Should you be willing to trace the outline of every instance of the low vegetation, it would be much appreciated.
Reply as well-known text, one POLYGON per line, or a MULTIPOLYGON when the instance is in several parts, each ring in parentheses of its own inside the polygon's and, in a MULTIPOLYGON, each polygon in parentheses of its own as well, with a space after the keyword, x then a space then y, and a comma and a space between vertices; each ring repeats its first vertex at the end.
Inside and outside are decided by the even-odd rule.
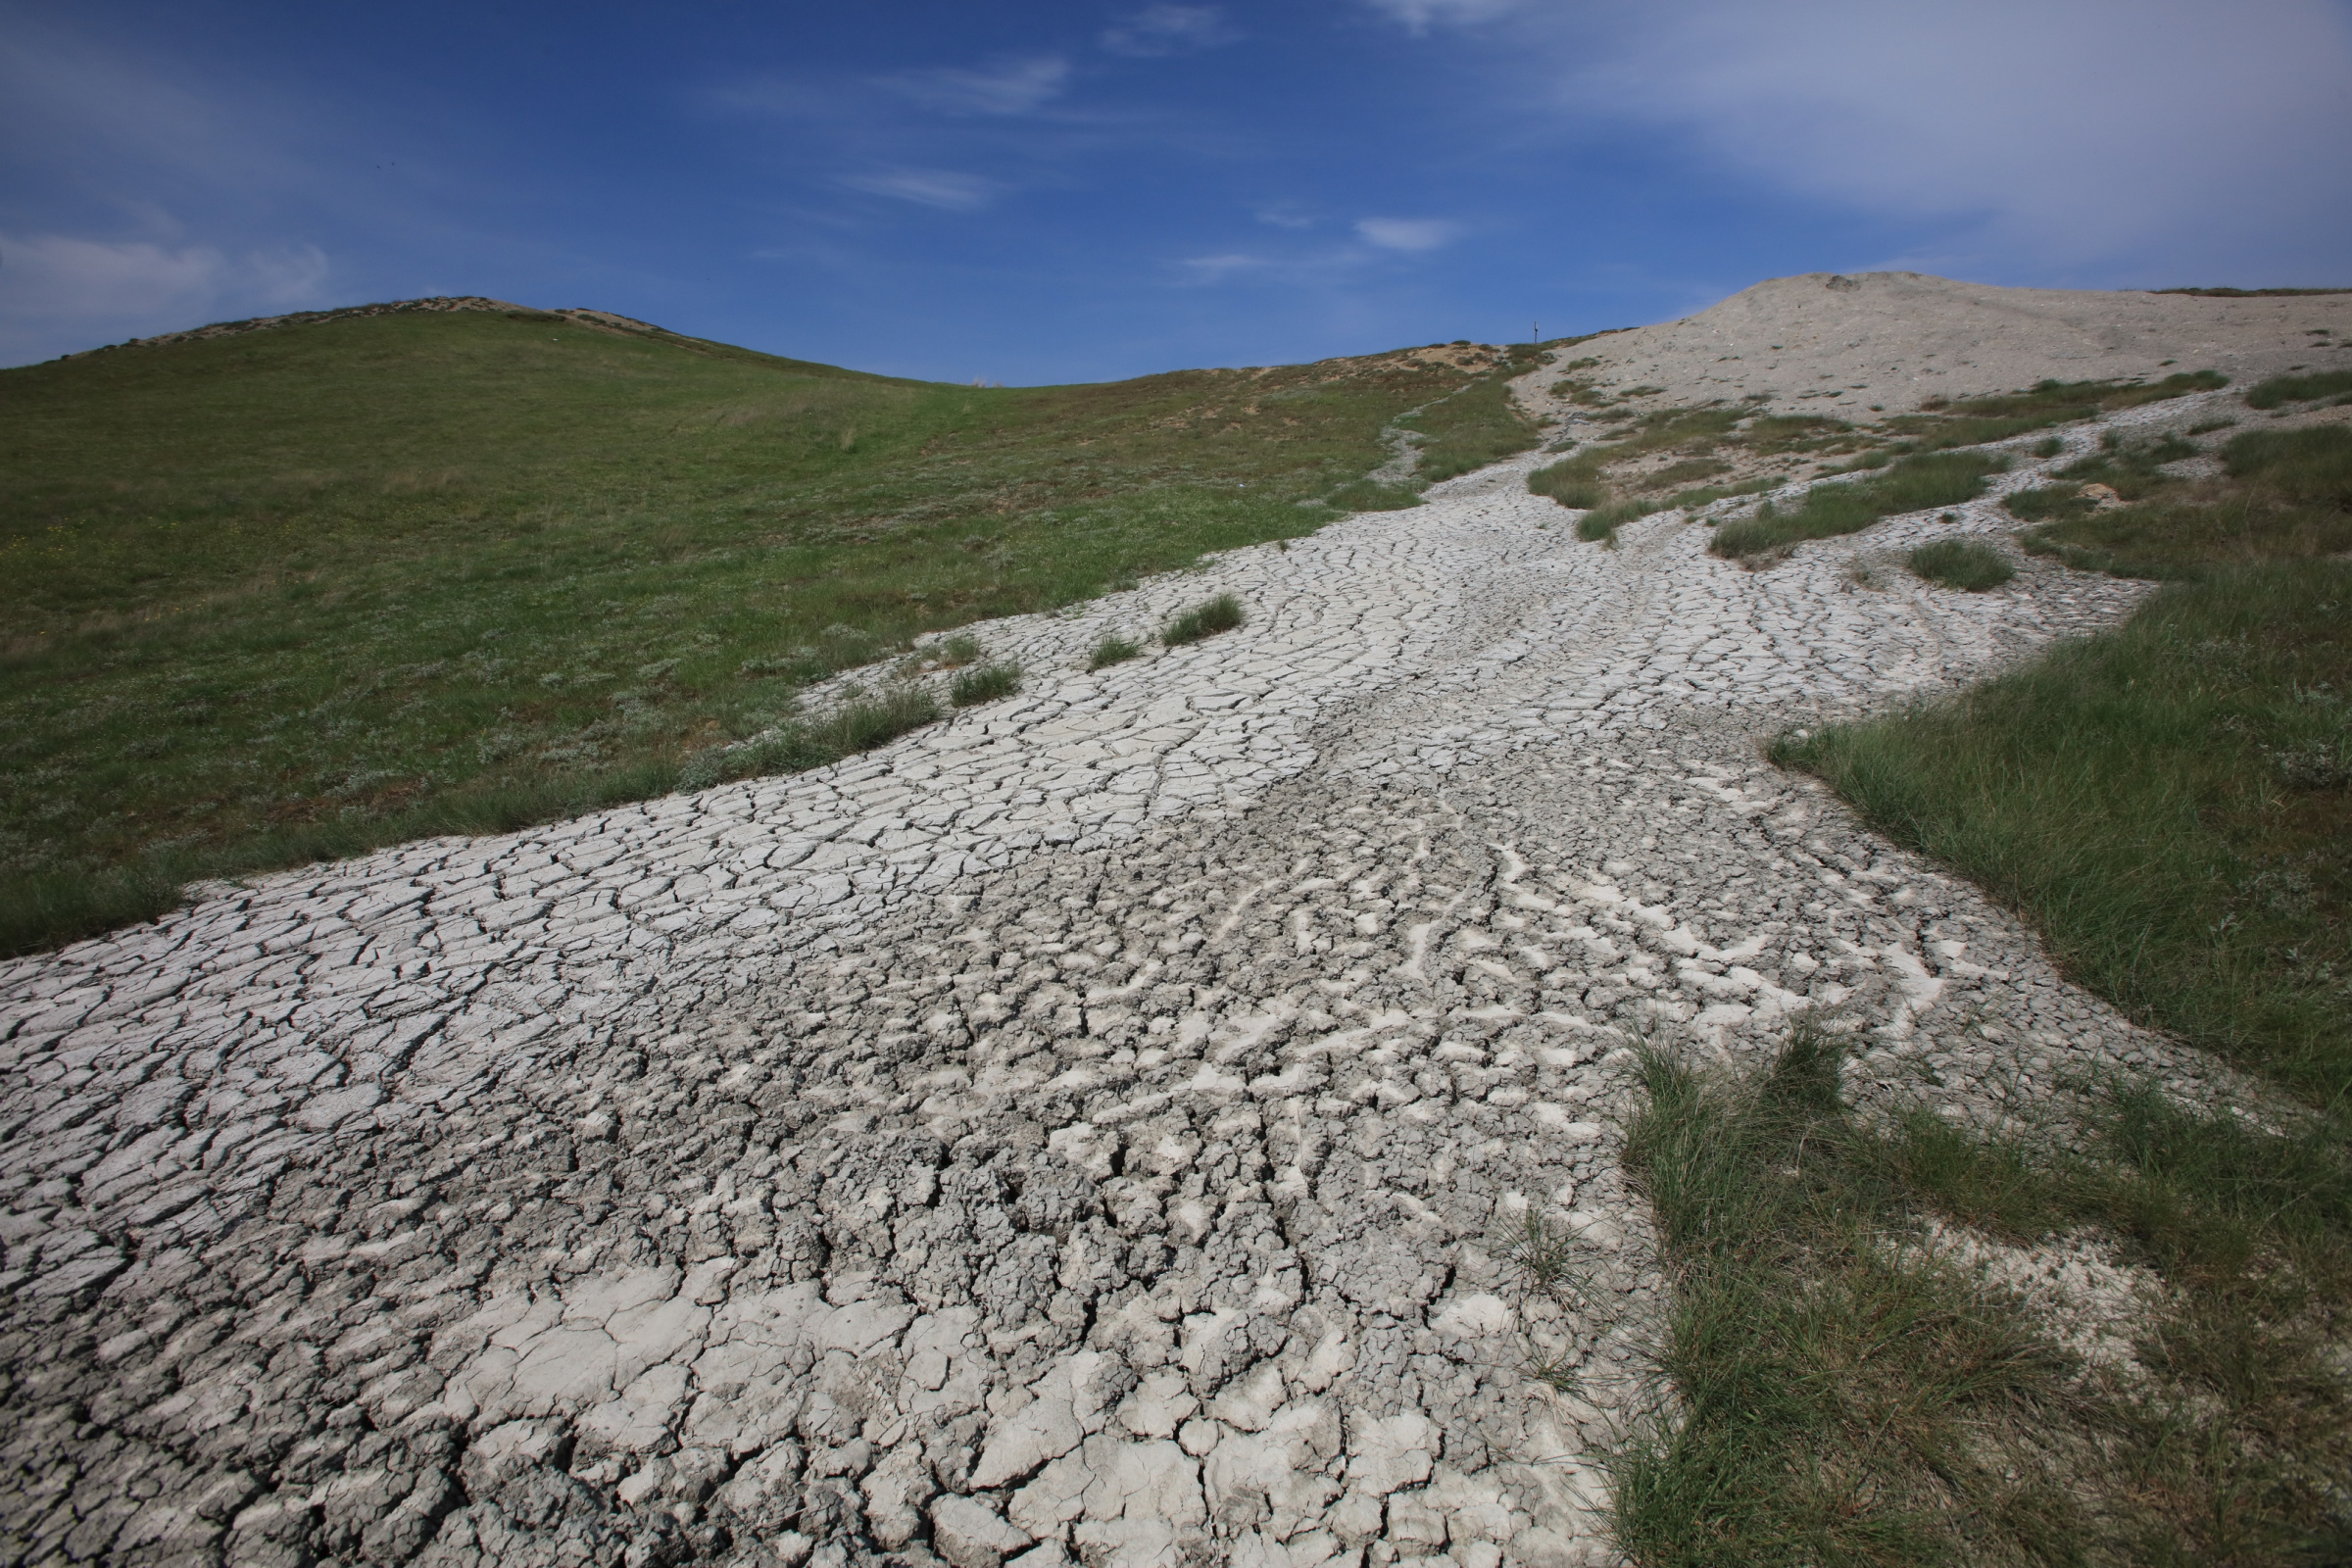
POLYGON ((1913 550, 1906 556, 1906 564, 1918 576, 1940 585, 1969 592, 1984 592, 2010 581, 2016 573, 2013 564, 1996 549, 1979 540, 1947 538, 1930 542, 1913 550))
POLYGON ((2226 386, 2229 378, 2214 370, 2176 373, 2154 383, 2105 381, 2064 382, 2046 379, 2028 391, 1952 400, 1929 400, 1918 415, 1894 416, 1883 421, 1885 429, 1905 439, 1905 449, 1929 452, 1975 446, 2129 408, 2226 386))
POLYGON ((1389 457, 1382 431, 1405 410, 1446 399, 1429 429, 1443 462, 1531 438, 1495 389, 1520 362, 1401 353, 1265 369, 1188 371, 1101 386, 985 389, 875 377, 668 334, 606 330, 533 312, 383 315, 137 348, 0 371, 0 598, 8 627, 0 733, 0 948, 18 952, 160 912, 186 879, 236 875, 419 836, 511 828, 759 765, 837 755, 801 726, 800 689, 981 617, 1056 608, 1217 551, 1307 533, 1337 514, 1322 502, 1389 457))
POLYGON ((2352 428, 2324 424, 2297 430, 2246 432, 2230 439, 2222 449, 2224 475, 2217 479, 2182 479, 2157 470, 2185 442, 2166 441, 2144 448, 2119 446, 2060 471, 2069 482, 2013 493, 2003 504, 2014 515, 2041 524, 2021 536, 2025 548, 2082 569, 2163 580, 2192 578, 2220 566, 2285 561, 2323 563, 2352 551, 2352 428), (2083 490, 2091 483, 2104 485, 2122 505, 2083 490))
POLYGON ((1859 1116, 1842 1094, 1843 1038, 1801 1018, 1769 1069, 1748 1083, 1702 1076, 1665 1051, 1641 1053, 1642 1102, 1629 1127, 1627 1163, 1653 1205, 1676 1289, 1661 1356, 1680 1400, 1679 1417, 1634 1433, 1613 1456, 1618 1544, 1644 1568, 1728 1563, 2278 1564, 2339 1560, 2352 1540, 2338 1486, 2352 1459, 2352 1390, 2332 1349, 2352 1274, 2352 1163, 2328 1126, 2266 1131, 2230 1116, 2196 1115, 2142 1088, 2092 1097, 2063 1140, 1981 1139, 1920 1109, 1859 1116), (1958 1238, 1984 1250, 2111 1246, 2163 1283, 2143 1321, 2118 1325, 2134 1362, 2087 1361, 2022 1299, 1953 1259, 1958 1238))
POLYGON ((956 709, 962 709, 1015 695, 1021 688, 1021 673, 1017 665, 1006 663, 988 663, 963 669, 953 678, 950 688, 951 702, 956 709))
POLYGON ((1676 504, 1644 493, 1688 483, 1689 479, 1725 471, 1729 466, 1712 457, 1717 446, 1739 424, 1743 411, 1728 409, 1669 409, 1640 416, 1621 438, 1591 445, 1529 475, 1529 490, 1589 514, 1578 521, 1580 536, 1590 540, 1607 540, 1622 523, 1676 504), (1637 478, 1623 472, 1604 478, 1606 471, 1658 453, 1671 453, 1683 460, 1656 472, 1637 478))
POLYGON ((1130 661, 1141 656, 1144 650, 1141 644, 1117 632, 1106 632, 1097 643, 1091 653, 1087 667, 1090 672, 1130 661))
POLYGON ((1716 529, 1708 549, 1717 556, 1738 560, 1773 556, 1802 541, 1853 533, 1886 516, 1966 502, 1983 493, 1987 475, 2005 469, 2008 461, 1996 455, 1963 452, 1907 455, 1870 478, 1814 485, 1796 506, 1786 512, 1767 501, 1752 517, 1725 523, 1716 529))
POLYGON ((2352 369, 2274 377, 2259 383, 2248 391, 2246 400, 2251 409, 2272 410, 2291 402, 2310 401, 2352 393, 2352 369))
POLYGON ((1203 602, 1172 617, 1161 631, 1161 642, 1168 647, 1184 646, 1241 626, 1246 621, 1246 612, 1239 599, 1231 593, 1223 593, 1203 602))
POLYGON ((1323 498, 1326 504, 1337 510, 1349 513, 1391 511, 1408 509, 1422 504, 1421 491, 1409 485, 1390 484, 1365 479, 1350 482, 1336 489, 1323 498))
POLYGON ((1517 411, 1510 398, 1509 378, 1537 368, 1533 348, 1523 345, 1501 352, 1493 368, 1459 390, 1398 419, 1398 426, 1424 435, 1414 474, 1416 484, 1424 486, 1462 474, 1536 447, 1542 433, 1517 411))

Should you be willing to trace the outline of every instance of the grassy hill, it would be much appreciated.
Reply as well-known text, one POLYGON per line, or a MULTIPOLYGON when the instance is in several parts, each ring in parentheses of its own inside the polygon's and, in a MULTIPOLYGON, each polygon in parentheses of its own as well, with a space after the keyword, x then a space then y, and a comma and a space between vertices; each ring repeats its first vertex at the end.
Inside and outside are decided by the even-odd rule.
POLYGON ((1489 387, 1524 365, 1470 345, 1250 370, 1194 370, 1090 386, 984 390, 860 374, 568 312, 377 311, 117 349, 0 372, 0 601, 8 628, 0 744, 0 951, 20 951, 155 912, 185 879, 282 865, 430 832, 491 830, 668 789, 694 753, 771 725, 806 683, 973 618, 1056 607, 1220 549, 1307 532, 1340 514, 1320 501, 1384 460, 1383 426, 1412 408, 1467 392, 1474 416, 1432 427, 1431 465, 1444 472, 1451 445, 1522 447, 1532 439, 1489 387))

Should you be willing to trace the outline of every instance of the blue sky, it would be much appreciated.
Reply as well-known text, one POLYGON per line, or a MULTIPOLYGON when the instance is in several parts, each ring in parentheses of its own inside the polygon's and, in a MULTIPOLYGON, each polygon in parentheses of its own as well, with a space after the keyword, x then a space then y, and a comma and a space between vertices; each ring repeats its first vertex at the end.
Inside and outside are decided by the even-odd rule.
POLYGON ((757 348, 893 373, 1015 384, 1108 378, 1187 366, 1271 364, 1445 339, 1545 336, 1674 318, 1772 274, 1901 267, 1988 282, 2082 287, 2352 283, 2352 0, 1974 0, 1970 5, 1733 0, 1603 5, 1543 0, 1271 0, 1258 4, 751 3, 345 6, 259 2, 0 4, 0 364, 214 319, 434 293, 477 293, 543 306, 593 305, 757 348))

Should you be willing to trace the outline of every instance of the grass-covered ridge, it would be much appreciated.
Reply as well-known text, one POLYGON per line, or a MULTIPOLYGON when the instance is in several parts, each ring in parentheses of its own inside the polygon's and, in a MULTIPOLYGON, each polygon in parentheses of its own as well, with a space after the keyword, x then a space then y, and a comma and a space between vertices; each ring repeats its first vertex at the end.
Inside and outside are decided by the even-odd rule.
MULTIPOLYGON (((1060 606, 1216 550, 1304 533, 1339 514, 1319 502, 1388 457, 1381 430, 1407 409, 1449 409, 1433 444, 1450 450, 1520 437, 1517 416, 1482 387, 1514 368, 1507 355, 1411 352, 1267 369, 1184 371, 1107 385, 986 390, 879 377, 662 334, 477 311, 352 317, 129 349, 0 372, 0 544, 8 681, 0 702, 0 950, 16 951, 157 911, 182 879, 289 864, 419 834, 499 829, 667 789, 700 755, 790 719, 800 686, 966 620, 1060 606)), ((850 730, 777 753, 822 759, 850 730)), ((904 715, 884 715, 855 732, 886 735, 904 715)))

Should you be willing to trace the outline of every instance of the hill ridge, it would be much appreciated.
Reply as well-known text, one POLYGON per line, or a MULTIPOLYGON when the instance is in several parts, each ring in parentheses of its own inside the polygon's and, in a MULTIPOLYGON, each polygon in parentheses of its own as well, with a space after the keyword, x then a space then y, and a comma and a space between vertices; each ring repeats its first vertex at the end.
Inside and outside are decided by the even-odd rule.
POLYGON ((235 319, 106 345, 58 357, 64 360, 80 359, 122 348, 152 347, 212 339, 291 326, 401 314, 475 312, 506 315, 522 319, 560 319, 592 329, 624 334, 681 336, 660 326, 614 313, 587 308, 542 309, 477 295, 451 296, 443 295, 235 319))

